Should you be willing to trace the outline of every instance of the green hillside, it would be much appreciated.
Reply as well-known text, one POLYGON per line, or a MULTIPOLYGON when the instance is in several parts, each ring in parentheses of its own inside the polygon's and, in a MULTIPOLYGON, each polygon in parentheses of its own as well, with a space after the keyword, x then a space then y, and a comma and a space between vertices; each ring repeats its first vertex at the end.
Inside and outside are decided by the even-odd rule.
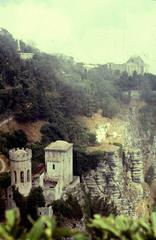
MULTIPOLYGON (((42 127, 41 131, 43 135, 42 143, 45 144, 53 140, 62 139, 73 142, 77 146, 82 145, 95 144, 95 136, 77 122, 76 119, 77 115, 90 116, 101 108, 103 116, 112 118, 118 114, 122 114, 121 108, 128 106, 132 96, 131 91, 138 91, 142 99, 146 102, 146 106, 141 111, 141 121, 147 121, 145 114, 148 111, 151 116, 149 120, 152 121, 156 114, 156 109, 155 105, 156 99, 155 93, 156 87, 156 76, 151 74, 139 75, 135 72, 132 76, 128 76, 126 72, 121 74, 118 70, 113 72, 104 65, 93 65, 89 68, 83 63, 76 63, 73 58, 62 55, 52 55, 44 53, 20 41, 21 50, 23 53, 31 52, 34 54, 32 60, 22 60, 17 50, 17 42, 10 33, 3 29, 0 35, 0 119, 6 119, 10 116, 14 116, 19 123, 32 122, 38 120, 46 120, 47 124, 42 127)), ((0 142, 5 143, 7 136, 1 135, 0 142)), ((7 144, 6 148, 10 147, 14 147, 14 145, 7 144)))

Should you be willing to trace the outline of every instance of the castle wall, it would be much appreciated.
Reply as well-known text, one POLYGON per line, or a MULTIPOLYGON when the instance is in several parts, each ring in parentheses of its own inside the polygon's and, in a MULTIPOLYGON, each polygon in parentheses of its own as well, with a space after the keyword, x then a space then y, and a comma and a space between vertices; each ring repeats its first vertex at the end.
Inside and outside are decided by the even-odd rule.
POLYGON ((40 174, 38 174, 34 176, 33 177, 32 183, 33 187, 40 187, 38 186, 43 187, 44 171, 43 173, 39 175, 40 174))
POLYGON ((62 190, 60 187, 60 183, 58 182, 56 186, 51 188, 47 186, 43 187, 43 194, 46 202, 46 206, 47 205, 52 203, 52 201, 57 200, 61 198, 62 190))
POLYGON ((38 210, 38 215, 41 216, 47 216, 52 217, 53 213, 52 206, 48 206, 50 207, 39 207, 38 210))
MULTIPOLYGON (((63 154, 62 152, 58 153, 53 152, 49 152, 48 155, 48 160, 46 155, 47 162, 46 160, 46 162, 47 176, 52 179, 56 181, 58 181, 59 178, 59 183, 61 188, 63 188, 64 184, 64 175, 63 154)), ((44 153, 47 155, 47 152, 44 153)))

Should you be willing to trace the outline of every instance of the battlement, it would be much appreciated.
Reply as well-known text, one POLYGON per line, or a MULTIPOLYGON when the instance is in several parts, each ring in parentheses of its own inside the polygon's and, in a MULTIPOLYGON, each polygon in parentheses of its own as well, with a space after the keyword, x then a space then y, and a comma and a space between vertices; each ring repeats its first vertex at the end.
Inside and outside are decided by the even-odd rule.
POLYGON ((13 148, 15 149, 11 149, 9 152, 9 157, 11 161, 26 161, 31 160, 32 156, 32 150, 28 148, 13 148))

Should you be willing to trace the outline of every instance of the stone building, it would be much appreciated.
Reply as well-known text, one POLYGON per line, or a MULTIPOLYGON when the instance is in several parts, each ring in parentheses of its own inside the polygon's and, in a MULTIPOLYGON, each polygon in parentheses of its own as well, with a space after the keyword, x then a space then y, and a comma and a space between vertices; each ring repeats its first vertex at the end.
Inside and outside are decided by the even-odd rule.
POLYGON ((46 212, 51 214, 51 210, 47 206, 52 203, 52 201, 62 198, 65 194, 73 189, 80 184, 80 180, 78 176, 73 176, 73 144, 65 141, 58 140, 58 141, 50 143, 45 149, 45 165, 40 163, 33 173, 31 173, 31 163, 32 153, 31 149, 24 148, 20 149, 13 149, 9 151, 9 155, 11 166, 11 185, 8 189, 7 200, 7 207, 10 208, 15 207, 15 204, 13 200, 12 191, 12 186, 15 186, 23 196, 28 196, 30 190, 34 187, 41 187, 43 191, 43 194, 45 198, 46 206, 45 208, 40 208, 39 213, 41 214, 46 212))
POLYGON ((72 182, 73 178, 73 144, 63 141, 56 141, 56 142, 49 144, 45 149, 45 160, 47 175, 50 179, 51 177, 57 181, 59 178, 61 183, 61 184, 63 187, 68 186, 69 183, 72 182))
POLYGON ((121 72, 127 72, 129 76, 130 75, 133 75, 134 72, 138 72, 136 73, 143 75, 145 73, 149 72, 149 66, 145 63, 144 62, 141 58, 142 57, 137 56, 133 56, 135 57, 131 57, 126 63, 121 64, 107 63, 107 68, 113 70, 111 71, 115 71, 117 70, 121 72))
POLYGON ((17 40, 17 51, 19 55, 22 60, 31 60, 33 58, 34 54, 35 53, 29 52, 22 52, 20 44, 20 42, 21 41, 17 40))
POLYGON ((31 167, 32 150, 31 152, 31 150, 27 148, 28 149, 13 149, 9 151, 10 164, 11 180, 11 185, 18 189, 20 193, 24 196, 27 196, 29 193, 32 187, 31 167))

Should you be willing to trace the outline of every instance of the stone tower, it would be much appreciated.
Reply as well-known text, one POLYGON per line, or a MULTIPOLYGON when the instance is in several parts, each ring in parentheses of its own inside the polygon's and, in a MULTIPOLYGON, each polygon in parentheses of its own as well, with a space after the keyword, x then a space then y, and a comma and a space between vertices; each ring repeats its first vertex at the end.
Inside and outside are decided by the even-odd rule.
POLYGON ((31 149, 25 148, 27 149, 22 148, 22 149, 17 148, 19 149, 13 149, 9 151, 10 164, 11 174, 11 186, 15 186, 19 191, 22 195, 27 196, 29 193, 32 187, 31 168, 31 163, 32 153, 31 149))
POLYGON ((73 144, 65 141, 57 140, 59 141, 53 142, 46 147, 45 150, 45 157, 46 171, 49 178, 53 178, 52 179, 57 181, 58 179, 61 183, 62 187, 67 186, 73 179, 73 144))
POLYGON ((17 40, 17 52, 20 53, 21 53, 21 49, 20 42, 21 41, 17 40))

